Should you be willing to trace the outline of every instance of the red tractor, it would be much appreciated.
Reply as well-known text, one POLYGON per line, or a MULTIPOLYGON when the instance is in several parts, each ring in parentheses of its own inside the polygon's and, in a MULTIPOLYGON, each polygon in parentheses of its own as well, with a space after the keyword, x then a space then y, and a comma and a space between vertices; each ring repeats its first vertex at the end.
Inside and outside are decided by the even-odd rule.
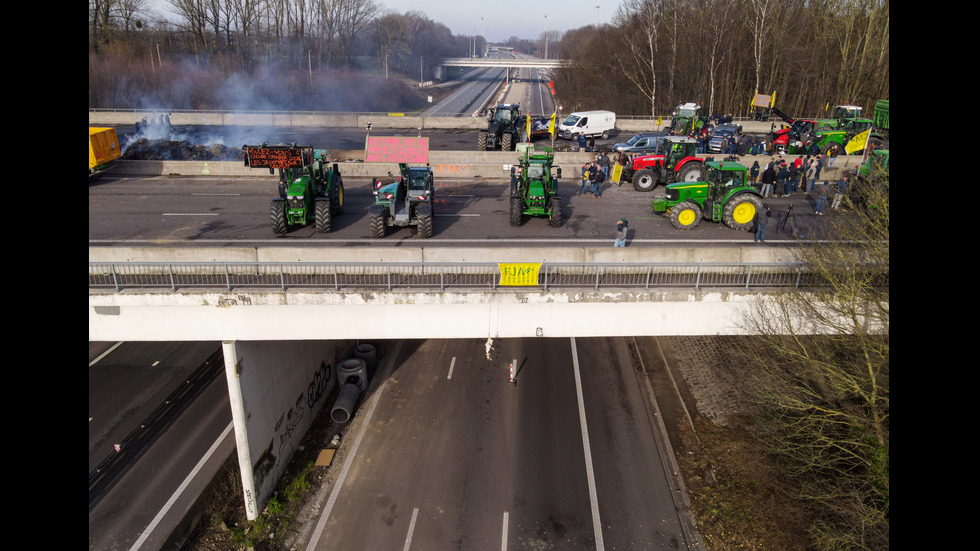
POLYGON ((658 153, 654 154, 635 157, 623 171, 621 179, 633 183, 634 189, 645 192, 654 190, 658 184, 664 185, 676 182, 691 181, 700 181, 704 174, 704 160, 696 156, 698 141, 692 138, 680 136, 665 136, 658 153))
POLYGON ((808 119, 794 119, 775 108, 771 108, 772 113, 776 114, 792 126, 772 131, 771 136, 772 152, 782 154, 793 154, 804 153, 806 145, 812 138, 818 124, 816 120, 808 119))

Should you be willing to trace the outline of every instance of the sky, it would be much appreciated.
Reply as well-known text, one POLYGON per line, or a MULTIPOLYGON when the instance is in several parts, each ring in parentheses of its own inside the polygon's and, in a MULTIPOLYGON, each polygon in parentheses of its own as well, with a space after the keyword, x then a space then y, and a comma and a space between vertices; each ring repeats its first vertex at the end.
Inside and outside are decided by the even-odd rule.
POLYGON ((512 36, 528 39, 537 39, 544 30, 557 30, 563 32, 589 25, 609 23, 619 5, 619 1, 601 0, 499 0, 493 1, 459 0, 455 2, 424 0, 376 0, 378 4, 393 11, 403 14, 413 10, 422 12, 431 20, 445 25, 456 35, 481 34, 481 19, 486 38, 491 43, 501 42, 512 36))
MULTIPOLYGON (((454 35, 480 35, 482 30, 490 43, 499 43, 512 36, 536 41, 545 30, 562 32, 590 25, 610 23, 619 5, 620 0, 454 0, 374 0, 384 9, 403 14, 412 11, 423 12, 430 20, 446 25, 454 35)), ((149 0, 148 7, 159 15, 167 16, 172 10, 166 0, 149 0)))

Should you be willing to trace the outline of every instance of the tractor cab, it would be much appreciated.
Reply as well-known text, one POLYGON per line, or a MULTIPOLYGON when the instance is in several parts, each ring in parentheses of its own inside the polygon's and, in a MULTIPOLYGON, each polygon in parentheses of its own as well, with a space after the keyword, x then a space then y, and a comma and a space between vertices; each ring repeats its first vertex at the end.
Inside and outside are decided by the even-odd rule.
POLYGON ((669 170, 674 169, 680 161, 688 157, 692 157, 696 155, 698 143, 694 139, 683 137, 670 137, 665 140, 661 149, 660 154, 664 156, 663 168, 669 170))

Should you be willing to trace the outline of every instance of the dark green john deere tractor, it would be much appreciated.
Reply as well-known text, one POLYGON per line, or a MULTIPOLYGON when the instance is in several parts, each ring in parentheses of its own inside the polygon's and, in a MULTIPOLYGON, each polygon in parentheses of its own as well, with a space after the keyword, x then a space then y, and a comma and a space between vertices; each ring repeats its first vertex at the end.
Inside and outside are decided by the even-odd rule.
POLYGON ((373 237, 380 238, 385 237, 387 226, 417 226, 418 235, 423 238, 431 237, 433 229, 433 192, 434 188, 433 173, 428 165, 421 167, 410 167, 404 163, 399 163, 400 176, 394 176, 389 173, 388 178, 374 178, 372 186, 376 202, 368 208, 370 232, 373 237))
POLYGON ((336 163, 328 166, 325 150, 315 150, 310 146, 298 146, 294 143, 290 144, 269 145, 264 143, 260 146, 242 146, 244 165, 254 168, 268 168, 271 174, 278 168, 279 174, 279 197, 273 198, 270 204, 270 215, 273 231, 278 236, 285 235, 290 225, 305 225, 314 221, 316 231, 322 233, 331 232, 333 216, 343 213, 344 193, 342 177, 336 163))
POLYGON ((669 217, 676 229, 690 229, 696 227, 703 217, 715 222, 721 221, 733 229, 749 229, 752 225, 756 214, 762 207, 761 195, 749 184, 746 166, 734 162, 720 162, 713 161, 705 163, 705 175, 703 181, 674 183, 666 186, 664 197, 652 200, 653 211, 669 217))
POLYGON ((520 157, 518 164, 511 167, 510 224, 515 227, 523 224, 525 216, 548 216, 550 225, 556 227, 560 225, 562 220, 561 201, 557 193, 558 181, 561 177, 561 167, 555 167, 556 175, 552 174, 554 155, 550 148, 545 148, 541 154, 536 154, 529 151, 520 157))

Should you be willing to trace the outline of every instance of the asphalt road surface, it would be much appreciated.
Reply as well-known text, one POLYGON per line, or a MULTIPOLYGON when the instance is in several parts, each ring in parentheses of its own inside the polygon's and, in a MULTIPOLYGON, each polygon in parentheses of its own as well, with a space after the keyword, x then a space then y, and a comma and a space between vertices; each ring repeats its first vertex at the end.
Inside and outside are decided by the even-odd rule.
MULTIPOLYGON (((690 245, 695 244, 730 245, 753 244, 753 233, 733 230, 723 224, 705 220, 691 230, 676 230, 667 218, 654 213, 649 201, 663 193, 662 186, 649 193, 636 192, 630 185, 604 184, 601 198, 580 194, 581 181, 562 180, 559 187, 564 221, 560 227, 551 227, 547 218, 529 218, 520 228, 509 225, 509 180, 436 178, 433 238, 419 238, 414 227, 390 228, 386 237, 379 239, 370 237, 367 210, 374 201, 369 178, 345 178, 345 212, 335 217, 331 233, 317 233, 313 224, 293 227, 284 237, 274 236, 269 217, 269 202, 276 194, 277 177, 207 177, 167 176, 124 178, 107 175, 89 186, 89 244, 185 244, 298 245, 302 244, 346 246, 352 244, 391 246, 398 243, 477 246, 511 246, 515 243, 563 246, 612 246, 617 220, 625 217, 629 222, 628 246, 690 245)), ((790 197, 765 199, 775 213, 768 229, 767 243, 796 243, 790 232, 794 222, 808 239, 817 237, 827 218, 813 214, 817 195, 798 192, 790 197), (792 203, 794 218, 777 234, 777 221, 792 203)))
POLYGON ((344 459, 347 473, 339 478, 305 546, 310 551, 341 549, 684 549, 689 542, 674 499, 676 491, 664 466, 662 443, 658 442, 642 380, 635 374, 624 339, 520 339, 498 341, 488 361, 483 344, 472 340, 406 341, 375 389, 377 405, 371 410, 366 399, 353 430, 363 432, 355 454, 344 459), (516 359, 516 383, 510 384, 509 365, 516 359))

